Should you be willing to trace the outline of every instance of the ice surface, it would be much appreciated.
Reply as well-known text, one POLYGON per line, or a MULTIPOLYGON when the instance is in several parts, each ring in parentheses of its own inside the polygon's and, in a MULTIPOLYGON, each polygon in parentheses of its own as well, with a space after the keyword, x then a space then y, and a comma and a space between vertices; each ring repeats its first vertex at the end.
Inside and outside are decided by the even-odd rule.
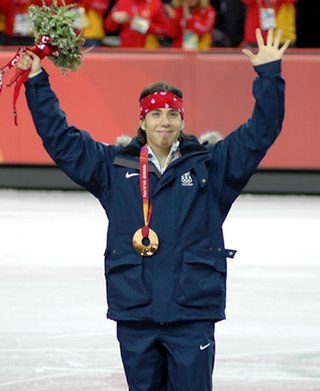
MULTIPOLYGON (((119 391, 127 390, 116 339, 114 322, 105 319, 106 312, 103 261, 107 223, 103 210, 92 196, 84 192, 58 192, 1 190, 0 198, 0 390, 47 391, 119 391)), ((215 391, 320 391, 320 197, 243 195, 237 200, 224 226, 226 247, 239 250, 234 260, 228 260, 228 289, 227 320, 218 324, 216 330, 217 349, 215 373, 215 391)))

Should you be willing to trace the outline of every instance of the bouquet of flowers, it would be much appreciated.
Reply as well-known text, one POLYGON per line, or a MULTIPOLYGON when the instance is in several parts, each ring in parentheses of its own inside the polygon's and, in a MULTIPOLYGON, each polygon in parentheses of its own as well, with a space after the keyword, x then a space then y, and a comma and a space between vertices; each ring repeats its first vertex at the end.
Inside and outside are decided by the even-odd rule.
MULTIPOLYGON (((28 48, 23 47, 19 49, 14 57, 4 67, 0 68, 0 94, 2 89, 4 73, 13 67, 19 59, 19 57, 30 50, 41 58, 48 57, 65 75, 69 71, 74 71, 78 69, 82 61, 82 53, 81 48, 85 41, 81 34, 76 32, 73 26, 78 15, 73 11, 75 4, 66 5, 62 0, 62 6, 57 6, 57 0, 53 0, 51 6, 47 6, 43 0, 42 6, 31 5, 28 12, 33 30, 35 41, 35 46, 28 48)), ((17 124, 16 102, 20 92, 21 85, 27 80, 30 70, 25 71, 17 69, 15 74, 8 84, 9 87, 15 82, 14 103, 14 109, 15 123, 17 124)))
POLYGON ((35 41, 38 43, 42 36, 50 37, 50 45, 56 47, 58 50, 58 56, 54 53, 48 55, 48 58, 53 61, 54 64, 59 67, 65 72, 69 70, 73 71, 78 69, 81 63, 82 59, 81 47, 83 46, 85 40, 81 35, 76 33, 73 26, 78 14, 73 12, 74 4, 60 6, 57 6, 57 0, 54 0, 50 7, 43 4, 41 7, 33 5, 29 6, 29 15, 34 34, 35 41))

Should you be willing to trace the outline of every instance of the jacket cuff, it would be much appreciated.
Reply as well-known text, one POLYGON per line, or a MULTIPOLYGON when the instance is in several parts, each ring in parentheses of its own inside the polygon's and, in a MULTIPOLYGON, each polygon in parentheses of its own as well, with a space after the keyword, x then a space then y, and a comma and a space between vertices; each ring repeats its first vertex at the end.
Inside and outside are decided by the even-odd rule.
POLYGON ((281 73, 281 60, 277 60, 263 64, 255 66, 254 67, 255 70, 260 77, 260 75, 269 74, 277 74, 281 73))
POLYGON ((26 88, 32 87, 37 85, 41 85, 48 84, 48 80, 49 76, 45 69, 43 68, 42 67, 42 71, 39 73, 30 78, 29 77, 25 83, 26 88))

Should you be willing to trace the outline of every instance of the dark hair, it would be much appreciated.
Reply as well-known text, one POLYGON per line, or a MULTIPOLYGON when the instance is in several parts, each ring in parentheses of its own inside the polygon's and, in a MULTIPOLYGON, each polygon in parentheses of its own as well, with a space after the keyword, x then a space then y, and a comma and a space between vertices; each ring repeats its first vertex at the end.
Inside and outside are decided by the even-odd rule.
MULTIPOLYGON (((152 84, 143 89, 140 94, 139 98, 139 102, 147 96, 156 92, 164 91, 168 91, 171 92, 177 96, 182 99, 183 97, 182 91, 178 88, 174 86, 170 85, 163 81, 161 81, 152 84)), ((137 131, 138 141, 145 145, 147 141, 145 132, 140 126, 137 131)), ((179 139, 188 139, 191 137, 187 135, 186 135, 182 130, 179 137, 179 139)))
POLYGON ((168 91, 171 92, 176 95, 180 98, 183 98, 182 91, 178 88, 168 84, 164 81, 160 81, 152 84, 143 89, 140 94, 139 98, 139 102, 144 98, 147 96, 156 92, 164 91, 168 91))

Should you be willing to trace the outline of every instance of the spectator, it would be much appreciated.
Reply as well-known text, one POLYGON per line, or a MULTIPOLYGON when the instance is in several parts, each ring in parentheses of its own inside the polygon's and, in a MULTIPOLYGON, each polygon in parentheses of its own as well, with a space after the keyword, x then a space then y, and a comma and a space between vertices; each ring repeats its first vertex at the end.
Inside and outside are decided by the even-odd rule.
MULTIPOLYGON (((32 5, 42 6, 43 2, 42 0, 0 0, 0 11, 4 16, 5 20, 2 40, 4 45, 32 46, 34 43, 33 32, 28 13, 28 8, 32 5)), ((77 1, 65 0, 66 4, 74 3, 77 1)), ((45 0, 46 5, 51 5, 52 1, 50 0, 45 0)), ((61 0, 56 3, 59 5, 63 4, 63 0, 61 0)))
POLYGON ((160 46, 158 38, 166 34, 168 25, 168 19, 165 14, 163 5, 161 0, 118 0, 105 20, 104 25, 106 31, 112 33, 119 31, 120 39, 121 41, 120 46, 130 48, 155 48, 160 46))
POLYGON ((86 39, 85 46, 102 46, 102 40, 105 36, 104 25, 104 15, 108 7, 109 0, 81 0, 80 3, 84 8, 86 13, 87 20, 87 24, 83 30, 83 37, 86 39))
POLYGON ((169 34, 173 39, 172 47, 180 47, 188 49, 206 49, 211 47, 212 41, 212 32, 216 17, 216 10, 210 5, 209 0, 172 0, 172 7, 174 11, 174 16, 169 19, 169 34))
POLYGON ((212 46, 217 47, 237 47, 243 42, 244 34, 244 24, 246 7, 244 3, 240 0, 222 0, 216 5, 217 1, 211 1, 211 3, 217 11, 217 20, 213 32, 213 41, 212 46))
POLYGON ((118 0, 109 0, 108 6, 106 11, 104 14, 104 27, 105 35, 103 39, 102 40, 103 45, 107 47, 119 47, 120 45, 120 38, 119 34, 121 29, 120 25, 117 30, 110 32, 111 31, 106 31, 105 25, 105 21, 110 13, 113 9, 117 1, 118 0))
POLYGON ((0 10, 0 45, 4 44, 3 43, 3 34, 5 22, 5 20, 4 13, 3 15, 1 8, 0 10))
POLYGON ((240 0, 247 5, 245 20, 244 41, 244 45, 250 47, 256 47, 255 32, 258 27, 263 31, 263 37, 266 38, 267 30, 271 27, 276 30, 281 29, 283 33, 281 39, 281 43, 284 43, 288 38, 290 41, 292 46, 294 46, 296 39, 295 12, 295 4, 297 0, 240 0))
POLYGON ((35 1, 27 0, 0 0, 0 10, 4 17, 4 24, 2 41, 4 45, 13 45, 28 46, 33 45, 34 41, 32 34, 32 30, 28 14, 28 8, 30 5, 35 3, 35 1))

